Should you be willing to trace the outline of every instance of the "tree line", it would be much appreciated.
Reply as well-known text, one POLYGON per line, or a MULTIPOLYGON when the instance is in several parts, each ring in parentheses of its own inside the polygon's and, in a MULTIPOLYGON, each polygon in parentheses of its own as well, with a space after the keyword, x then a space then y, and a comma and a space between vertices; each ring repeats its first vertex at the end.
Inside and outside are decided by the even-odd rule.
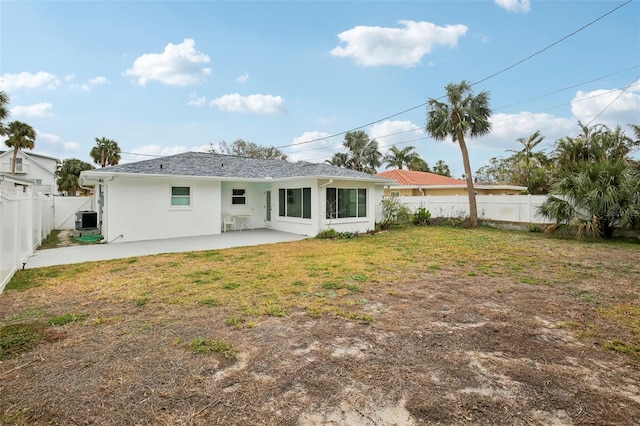
MULTIPOLYGON (((509 151, 513 154, 505 158, 492 158, 489 164, 476 171, 475 180, 485 183, 512 184, 525 186, 529 194, 549 194, 548 199, 538 213, 555 221, 559 230, 571 229, 580 234, 609 237, 617 227, 640 228, 640 163, 632 157, 640 147, 640 124, 629 124, 634 136, 627 136, 619 125, 614 130, 601 124, 591 126, 578 122, 579 132, 575 137, 567 136, 556 141, 553 151, 548 154, 538 148, 544 138, 540 131, 516 140, 523 148, 509 151)), ((488 135, 491 130, 490 93, 483 91, 476 95, 467 81, 451 83, 446 86, 446 102, 431 98, 427 103, 425 132, 437 141, 450 140, 458 145, 461 151, 470 209, 469 223, 473 228, 478 224, 474 185, 466 139, 488 135)), ((326 163, 367 173, 374 173, 384 163, 391 168, 427 171, 450 176, 449 167, 440 159, 432 170, 411 145, 401 149, 393 145, 383 157, 376 139, 372 139, 362 130, 347 131, 342 144, 346 152, 335 153, 326 163)), ((9 115, 9 96, 0 91, 0 135, 7 136, 6 145, 14 149, 13 174, 15 170, 17 152, 21 149, 34 149, 36 134, 32 127, 19 121, 3 124, 9 115)), ((210 145, 209 152, 258 158, 288 160, 288 156, 276 147, 265 147, 239 139, 230 144, 223 142, 216 147, 210 145)), ((68 159, 63 162, 57 173, 59 191, 79 191, 78 177, 81 171, 95 167, 78 159, 68 159)), ((116 141, 104 138, 96 138, 96 145, 89 151, 94 163, 104 167, 119 164, 121 151, 116 141)))

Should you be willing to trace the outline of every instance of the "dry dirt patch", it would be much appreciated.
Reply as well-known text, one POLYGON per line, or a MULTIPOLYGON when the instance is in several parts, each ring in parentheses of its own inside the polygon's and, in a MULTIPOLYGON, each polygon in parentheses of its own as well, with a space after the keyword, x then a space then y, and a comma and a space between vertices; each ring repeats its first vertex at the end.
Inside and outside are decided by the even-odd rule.
MULTIPOLYGON (((587 250, 556 263, 550 261, 526 276, 536 280, 556 280, 551 285, 522 283, 519 274, 482 274, 455 260, 435 268, 429 262, 413 265, 392 279, 359 284, 363 290, 356 295, 371 322, 338 315, 288 307, 287 316, 256 316, 236 326, 224 325, 239 312, 233 305, 209 306, 197 303, 157 302, 149 289, 149 301, 134 307, 129 299, 115 300, 103 292, 54 291, 60 287, 38 287, 22 292, 9 291, 1 296, 1 318, 6 322, 32 312, 33 317, 72 311, 92 312, 89 321, 63 326, 66 338, 44 344, 18 358, 0 363, 0 419, 7 424, 84 424, 297 425, 536 424, 640 424, 640 357, 604 349, 606 330, 616 326, 597 315, 604 304, 592 301, 606 299, 606 303, 638 301, 637 266, 624 275, 611 273, 637 263, 638 251, 587 250), (219 354, 196 354, 187 349, 188 342, 201 335, 232 342, 240 356, 235 362, 219 354), (562 266, 570 262, 587 265, 606 264, 607 268, 590 270, 580 278, 562 266), (565 324, 589 324, 578 334, 565 324)), ((621 326, 616 337, 633 342, 621 326)), ((551 242, 550 251, 565 247, 551 242)))

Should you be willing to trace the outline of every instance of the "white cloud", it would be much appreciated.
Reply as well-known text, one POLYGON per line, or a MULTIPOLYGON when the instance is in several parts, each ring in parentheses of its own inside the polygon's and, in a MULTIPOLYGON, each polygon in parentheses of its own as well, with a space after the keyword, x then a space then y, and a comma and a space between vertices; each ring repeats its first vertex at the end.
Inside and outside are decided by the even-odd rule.
POLYGON ((242 75, 237 77, 236 80, 238 82, 242 84, 246 83, 249 79, 249 76, 247 72, 246 72, 242 75))
POLYGON ((66 151, 76 151, 80 149, 81 145, 76 142, 63 140, 60 136, 44 132, 36 131, 37 137, 37 144, 39 147, 41 143, 55 147, 62 147, 66 151))
POLYGON ((528 13, 530 10, 530 0, 494 0, 495 4, 509 12, 521 13, 528 13))
POLYGON ((372 126, 369 135, 371 139, 376 139, 379 144, 379 150, 384 155, 392 145, 396 145, 401 149, 407 146, 412 146, 417 147, 419 144, 424 143, 425 135, 422 128, 409 121, 394 121, 386 120, 372 126))
POLYGON ((204 96, 198 97, 197 92, 196 94, 195 92, 190 94, 189 100, 186 105, 192 106, 196 106, 198 107, 204 105, 206 102, 206 97, 204 96))
MULTIPOLYGON (((78 84, 71 84, 71 88, 79 90, 86 92, 91 91, 94 87, 105 85, 109 83, 106 77, 102 76, 99 76, 88 80, 84 83, 78 84)), ((73 77, 69 80, 68 81, 73 80, 73 77)))
POLYGON ((15 116, 34 117, 41 117, 46 116, 51 109, 53 104, 47 102, 43 102, 35 104, 26 106, 16 106, 10 109, 11 115, 15 116))
POLYGON ((291 153, 289 155, 291 161, 306 161, 316 163, 321 163, 330 158, 336 152, 343 152, 340 137, 330 137, 330 133, 314 131, 308 131, 293 139, 293 144, 290 148, 291 153))
POLYGON ((217 106, 222 110, 230 112, 250 112, 260 114, 276 114, 286 112, 285 101, 282 97, 278 96, 256 94, 247 96, 243 96, 236 93, 222 96, 211 101, 209 106, 217 106))
POLYGON ((448 25, 443 27, 427 22, 417 22, 409 20, 399 21, 405 28, 397 28, 358 26, 337 35, 341 42, 347 46, 339 46, 330 51, 330 55, 342 57, 353 57, 359 65, 372 66, 391 65, 409 67, 419 64, 423 56, 431 52, 433 47, 439 45, 453 47, 457 45, 458 39, 466 34, 468 28, 463 25, 448 25))
POLYGON ((640 123, 640 82, 636 82, 630 86, 630 90, 626 90, 623 94, 622 90, 597 90, 589 92, 578 91, 571 102, 571 110, 574 116, 584 124, 593 120, 593 124, 604 124, 614 129, 618 125, 623 126, 630 123, 635 124, 640 123))
POLYGON ((35 73, 23 72, 16 74, 5 73, 0 78, 0 89, 3 90, 10 91, 16 89, 31 89, 41 87, 45 87, 48 89, 54 89, 58 87, 60 83, 56 76, 52 74, 42 71, 35 73))
POLYGON ((136 77, 138 85, 145 86, 150 80, 155 80, 168 85, 183 86, 192 85, 200 82, 203 76, 210 75, 211 69, 201 65, 211 62, 209 56, 195 49, 195 41, 192 39, 186 39, 180 44, 175 45, 171 43, 167 45, 162 53, 150 53, 144 54, 135 60, 132 67, 124 72, 125 75, 136 77))

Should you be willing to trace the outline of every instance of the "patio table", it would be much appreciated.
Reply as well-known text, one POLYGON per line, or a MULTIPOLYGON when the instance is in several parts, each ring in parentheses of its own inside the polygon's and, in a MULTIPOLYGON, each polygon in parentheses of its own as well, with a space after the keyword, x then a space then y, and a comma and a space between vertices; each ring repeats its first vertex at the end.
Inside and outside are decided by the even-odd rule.
POLYGON ((252 215, 234 215, 232 216, 236 219, 237 225, 239 230, 242 231, 242 229, 247 229, 254 230, 252 229, 254 228, 250 227, 249 222, 252 217, 252 215))

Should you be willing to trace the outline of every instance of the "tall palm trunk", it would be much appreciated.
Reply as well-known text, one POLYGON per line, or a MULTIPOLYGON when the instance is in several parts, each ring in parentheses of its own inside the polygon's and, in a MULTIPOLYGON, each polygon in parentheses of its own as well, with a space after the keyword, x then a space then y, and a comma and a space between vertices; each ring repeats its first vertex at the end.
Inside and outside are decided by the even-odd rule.
POLYGON ((18 148, 14 146, 13 152, 12 171, 12 175, 15 175, 16 171, 16 166, 17 158, 18 148))
POLYGON ((462 153, 465 176, 467 184, 467 189, 469 202, 470 214, 469 216, 472 227, 477 227, 478 222, 477 207, 475 193, 472 176, 470 162, 468 152, 464 138, 464 136, 458 125, 460 120, 460 117, 458 112, 454 110, 451 115, 451 119, 454 124, 454 128, 457 128, 456 137, 462 153))

